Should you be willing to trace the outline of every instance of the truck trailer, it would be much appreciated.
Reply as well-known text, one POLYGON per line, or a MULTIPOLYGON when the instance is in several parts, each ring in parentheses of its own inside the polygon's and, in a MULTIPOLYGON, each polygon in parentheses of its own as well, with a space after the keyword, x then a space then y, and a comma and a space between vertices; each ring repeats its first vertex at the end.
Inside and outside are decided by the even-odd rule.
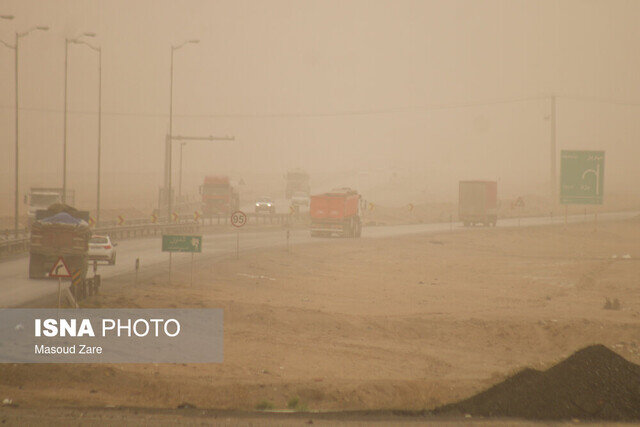
POLYGON ((465 227, 480 224, 487 226, 491 225, 495 226, 497 222, 497 181, 459 181, 459 220, 463 223, 465 227))
POLYGON ((36 219, 31 226, 29 270, 29 278, 45 278, 59 257, 63 257, 66 264, 72 274, 78 270, 82 271, 82 278, 86 275, 88 263, 88 244, 91 236, 91 232, 87 222, 90 213, 83 211, 79 211, 67 205, 61 204, 54 204, 46 210, 36 211, 36 219))
POLYGON ((360 196, 356 191, 349 188, 339 188, 326 193, 311 196, 310 205, 310 210, 311 224, 310 228, 312 237, 323 236, 328 236, 335 234, 344 237, 360 237, 362 228, 359 208, 360 202, 360 196))

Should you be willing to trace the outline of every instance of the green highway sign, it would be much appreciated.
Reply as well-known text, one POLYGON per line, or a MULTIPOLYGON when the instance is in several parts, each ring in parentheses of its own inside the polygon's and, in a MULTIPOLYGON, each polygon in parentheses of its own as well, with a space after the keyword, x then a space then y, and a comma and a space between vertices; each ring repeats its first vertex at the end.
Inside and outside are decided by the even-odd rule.
POLYGON ((560 204, 603 204, 604 165, 605 151, 574 151, 562 150, 561 156, 560 204))
POLYGON ((202 235, 162 235, 162 252, 183 252, 200 253, 202 250, 202 235))

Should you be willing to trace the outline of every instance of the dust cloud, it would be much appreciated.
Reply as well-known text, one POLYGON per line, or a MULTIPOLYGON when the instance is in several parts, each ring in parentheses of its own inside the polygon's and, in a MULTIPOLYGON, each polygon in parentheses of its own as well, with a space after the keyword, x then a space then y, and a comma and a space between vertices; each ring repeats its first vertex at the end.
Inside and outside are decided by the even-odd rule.
MULTIPOLYGON (((170 48, 192 38, 201 41, 174 51, 173 133, 177 135, 234 135, 235 142, 190 142, 183 147, 183 193, 196 199, 205 174, 227 174, 246 183, 247 193, 280 195, 284 186, 283 173, 298 166, 311 174, 312 192, 349 184, 388 205, 456 200, 459 179, 498 180, 501 198, 532 194, 548 196, 550 179, 551 96, 557 97, 557 149, 606 149, 607 157, 606 180, 608 193, 636 192, 640 176, 634 160, 640 155, 638 119, 640 91, 639 58, 635 42, 639 37, 640 3, 620 1, 362 1, 213 1, 2 1, 0 12, 16 16, 13 20, 0 20, 0 39, 13 45, 15 32, 46 24, 49 32, 34 32, 20 39, 19 53, 20 117, 20 196, 35 186, 61 186, 62 174, 65 39, 90 31, 97 37, 82 39, 102 48, 102 195, 104 209, 136 206, 149 210, 157 205, 158 191, 163 184, 164 142, 169 127, 170 48)), ((98 73, 97 54, 81 44, 68 45, 68 186, 75 190, 78 207, 94 210, 96 194, 98 73)), ((0 215, 12 215, 14 184, 14 51, 0 48, 0 138, 3 156, 0 160, 0 215)), ((173 183, 178 183, 180 144, 173 143, 173 183)))

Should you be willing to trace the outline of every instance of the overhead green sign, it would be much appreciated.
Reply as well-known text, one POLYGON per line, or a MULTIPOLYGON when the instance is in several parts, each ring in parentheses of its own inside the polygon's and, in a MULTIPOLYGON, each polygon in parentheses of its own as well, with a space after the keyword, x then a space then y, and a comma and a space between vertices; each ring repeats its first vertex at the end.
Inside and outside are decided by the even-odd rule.
POLYGON ((605 151, 571 151, 563 150, 561 153, 561 167, 560 200, 560 204, 603 204, 604 165, 605 151))
POLYGON ((202 250, 202 236, 198 235, 162 235, 162 252, 183 252, 200 253, 202 250))

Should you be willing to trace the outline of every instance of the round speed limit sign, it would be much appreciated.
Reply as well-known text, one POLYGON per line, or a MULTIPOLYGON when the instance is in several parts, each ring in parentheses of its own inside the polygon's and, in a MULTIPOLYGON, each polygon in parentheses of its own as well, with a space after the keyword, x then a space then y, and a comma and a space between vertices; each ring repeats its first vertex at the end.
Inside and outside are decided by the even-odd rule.
POLYGON ((236 211, 232 213, 231 218, 231 224, 234 226, 239 228, 245 225, 247 221, 247 217, 245 213, 241 211, 236 211))

